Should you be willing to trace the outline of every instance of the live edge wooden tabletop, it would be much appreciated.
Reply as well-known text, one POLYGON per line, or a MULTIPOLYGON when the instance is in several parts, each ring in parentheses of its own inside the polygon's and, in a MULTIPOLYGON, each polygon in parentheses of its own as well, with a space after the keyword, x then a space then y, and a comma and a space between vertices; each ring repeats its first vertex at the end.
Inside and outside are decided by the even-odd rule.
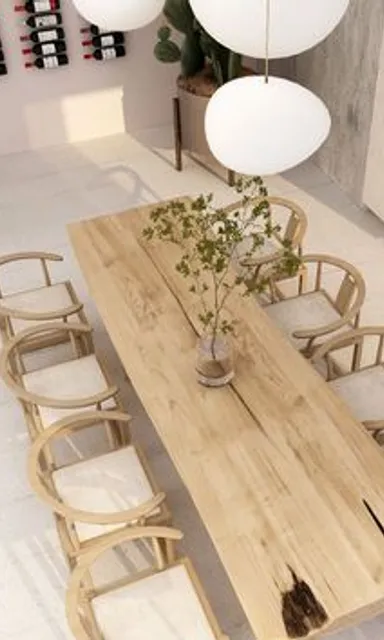
POLYGON ((204 522, 258 640, 284 640, 288 638, 316 637, 384 612, 384 456, 348 410, 274 326, 252 298, 233 297, 231 309, 238 320, 235 348, 237 355, 235 379, 229 387, 210 390, 198 385, 194 371, 196 354, 197 300, 188 290, 188 283, 173 269, 178 249, 161 243, 147 244, 140 231, 148 222, 149 206, 121 213, 72 224, 69 229, 76 255, 99 311, 126 370, 196 506, 204 522))

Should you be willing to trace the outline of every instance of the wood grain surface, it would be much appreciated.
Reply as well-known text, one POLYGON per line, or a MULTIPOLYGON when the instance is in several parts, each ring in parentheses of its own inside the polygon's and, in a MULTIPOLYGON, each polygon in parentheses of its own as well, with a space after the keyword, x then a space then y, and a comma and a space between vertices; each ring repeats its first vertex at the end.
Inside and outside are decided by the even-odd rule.
POLYGON ((74 249, 91 293, 122 362, 155 427, 197 507, 258 640, 284 640, 288 638, 321 637, 324 633, 359 622, 384 610, 384 458, 382 452, 326 384, 274 326, 254 300, 234 294, 229 310, 238 321, 234 343, 236 355, 236 375, 229 387, 209 390, 197 384, 195 373, 198 301, 188 290, 188 283, 174 270, 179 248, 158 242, 149 244, 142 237, 142 228, 148 223, 150 206, 70 225, 69 230, 74 249))

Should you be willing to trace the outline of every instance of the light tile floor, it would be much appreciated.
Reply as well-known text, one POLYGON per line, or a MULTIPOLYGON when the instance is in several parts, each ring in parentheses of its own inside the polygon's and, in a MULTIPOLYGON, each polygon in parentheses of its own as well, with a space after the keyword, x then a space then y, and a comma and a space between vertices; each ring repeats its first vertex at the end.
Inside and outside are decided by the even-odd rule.
MULTIPOLYGON (((56 265, 55 272, 59 278, 71 278, 85 303, 88 316, 95 327, 95 338, 98 349, 106 357, 118 383, 122 384, 129 412, 135 416, 134 433, 145 449, 161 486, 168 494, 176 524, 186 532, 185 546, 195 563, 223 627, 232 640, 254 640, 204 528, 187 494, 133 391, 124 380, 121 367, 90 299, 68 242, 65 225, 75 220, 121 210, 178 195, 213 191, 221 204, 235 200, 233 192, 222 182, 188 159, 183 173, 176 173, 172 166, 172 153, 168 131, 143 132, 134 139, 127 136, 119 136, 87 143, 0 158, 0 254, 23 250, 43 249, 60 252, 65 256, 65 263, 56 265)), ((27 482, 25 465, 28 443, 22 413, 5 387, 0 385, 1 444, 0 451, 0 640, 66 640, 72 637, 65 623, 64 596, 67 574, 50 513, 34 496, 27 482)), ((348 199, 324 174, 309 163, 283 176, 268 180, 270 193, 290 197, 302 205, 309 216, 309 229, 305 244, 306 250, 331 253, 353 261, 363 272, 369 288, 362 322, 380 324, 384 322, 384 225, 371 214, 351 204, 348 199)), ((382 640, 384 636, 384 616, 358 628, 331 636, 335 640, 382 640)), ((33 274, 28 268, 6 273, 8 287, 33 286, 33 274)))

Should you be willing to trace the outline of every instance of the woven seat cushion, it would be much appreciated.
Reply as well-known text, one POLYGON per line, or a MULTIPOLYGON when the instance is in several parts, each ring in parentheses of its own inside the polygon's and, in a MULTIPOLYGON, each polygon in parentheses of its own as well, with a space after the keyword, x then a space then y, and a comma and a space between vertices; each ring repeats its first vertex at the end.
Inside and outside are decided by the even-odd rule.
MULTIPOLYGON (((276 324, 287 336, 293 345, 298 349, 304 348, 308 340, 298 339, 293 336, 294 331, 306 329, 315 329, 323 327, 341 319, 340 315, 322 291, 318 291, 291 298, 264 307, 265 311, 276 324)), ((319 344, 323 340, 335 335, 351 329, 350 324, 324 337, 320 336, 315 343, 319 344)))
MULTIPOLYGON (((44 287, 7 296, 2 299, 2 304, 6 307, 16 310, 37 313, 45 313, 59 311, 68 308, 74 304, 69 291, 65 283, 60 283, 48 287, 44 287)), ((13 318, 11 322, 14 333, 16 334, 25 329, 37 326, 42 323, 39 321, 34 321, 13 318)), ((71 316, 71 321, 80 321, 78 314, 71 316)))
POLYGON ((96 619, 99 627, 105 640, 215 640, 215 636, 208 621, 186 567, 181 564, 164 571, 109 592, 93 599, 92 603, 96 619))
POLYGON ((384 420, 384 366, 374 366, 374 367, 344 376, 329 383, 332 389, 344 400, 351 410, 357 420, 364 422, 367 421, 384 420))
MULTIPOLYGON (((268 261, 272 256, 278 252, 283 252, 283 246, 276 238, 272 237, 264 239, 264 244, 256 249, 251 259, 255 264, 262 264, 268 261)), ((252 240, 249 238, 241 242, 237 249, 236 256, 239 261, 245 258, 244 254, 252 248, 252 240)))
MULTIPOLYGON (((107 389, 108 384, 95 355, 91 355, 34 371, 23 376, 23 382, 26 390, 35 394, 59 400, 81 399, 98 393, 107 389)), ((81 410, 79 409, 57 409, 40 406, 38 409, 43 427, 47 428, 57 421, 81 410)), ((103 405, 103 409, 112 409, 116 407, 114 399, 109 399, 103 405)))
MULTIPOLYGON (((58 493, 65 504, 84 511, 104 513, 114 513, 135 507, 154 497, 154 493, 148 478, 137 453, 133 446, 129 446, 122 449, 59 469, 52 474, 52 479, 58 493)), ((120 528, 125 524, 99 525, 77 522, 75 528, 80 541, 85 541, 120 528)), ((159 513, 159 508, 153 512, 159 513)))

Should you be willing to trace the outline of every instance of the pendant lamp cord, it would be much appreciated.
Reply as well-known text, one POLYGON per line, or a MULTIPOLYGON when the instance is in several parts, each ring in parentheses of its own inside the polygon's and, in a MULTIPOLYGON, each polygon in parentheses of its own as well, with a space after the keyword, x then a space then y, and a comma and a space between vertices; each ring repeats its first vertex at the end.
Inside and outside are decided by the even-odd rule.
POLYGON ((270 0, 265 0, 266 4, 266 19, 265 42, 265 83, 269 83, 269 51, 270 29, 270 0))

